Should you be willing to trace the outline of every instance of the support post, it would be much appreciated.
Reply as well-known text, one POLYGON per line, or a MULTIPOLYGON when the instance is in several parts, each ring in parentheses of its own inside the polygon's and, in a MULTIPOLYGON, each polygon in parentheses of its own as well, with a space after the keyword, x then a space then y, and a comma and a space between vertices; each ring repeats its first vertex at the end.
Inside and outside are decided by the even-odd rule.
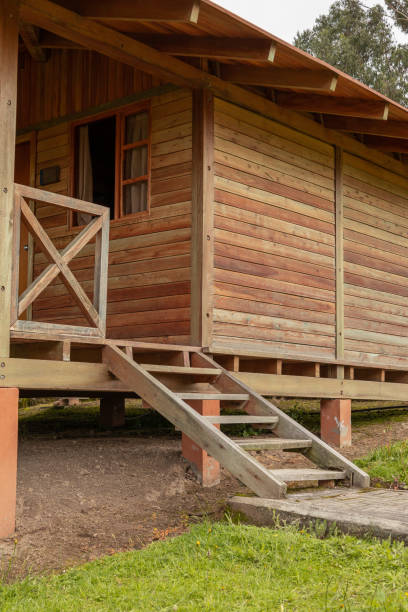
POLYGON ((320 411, 321 419, 321 439, 327 443, 339 447, 344 447, 351 446, 351 399, 322 399, 320 411))
POLYGON ((11 295, 12 253, 12 241, 13 237, 12 224, 14 188, 14 174, 16 123, 17 73, 18 53, 18 4, 16 0, 1 0, 0 5, 0 357, 9 357, 10 345, 10 317, 11 295))
POLYGON ((16 496, 17 468, 18 424, 18 405, 19 391, 15 388, 2 388, 0 391, 0 502, 0 538, 5 538, 9 537, 15 532, 16 496))
MULTIPOLYGON (((335 149, 335 230, 336 234, 335 239, 335 259, 336 281, 336 359, 341 361, 344 357, 344 208, 343 185, 343 150, 336 146, 335 149)), ((344 368, 338 366, 337 377, 344 378, 344 368)))
MULTIPOLYGON (((194 473, 203 487, 208 487, 216 485, 220 482, 220 464, 204 450, 186 435, 182 432, 182 455, 190 464, 194 473)), ((218 416, 220 413, 220 400, 191 400, 186 402, 203 416, 218 416)))
POLYGON ((192 194, 192 242, 191 321, 191 339, 193 344, 206 347, 211 345, 212 329, 212 287, 214 239, 213 234, 213 223, 214 182, 213 171, 214 122, 214 101, 212 93, 207 90, 193 90, 193 114, 192 177, 193 181, 192 194))
POLYGON ((102 427, 108 429, 122 427, 125 425, 125 398, 122 396, 113 394, 104 396, 100 401, 100 423, 102 427))

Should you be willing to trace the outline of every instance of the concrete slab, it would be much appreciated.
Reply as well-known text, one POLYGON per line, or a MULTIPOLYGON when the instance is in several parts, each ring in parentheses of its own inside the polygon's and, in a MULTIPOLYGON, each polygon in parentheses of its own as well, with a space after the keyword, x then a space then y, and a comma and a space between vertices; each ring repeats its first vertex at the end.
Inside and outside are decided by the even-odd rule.
POLYGON ((326 534, 335 526, 340 532, 361 536, 375 536, 383 538, 390 538, 408 543, 408 491, 399 491, 380 489, 347 489, 341 487, 333 489, 290 494, 284 499, 265 499, 257 497, 234 497, 229 500, 229 507, 235 512, 239 512, 247 521, 260 526, 275 526, 284 522, 297 524, 303 527, 312 527, 319 524, 319 534, 323 528, 326 534))

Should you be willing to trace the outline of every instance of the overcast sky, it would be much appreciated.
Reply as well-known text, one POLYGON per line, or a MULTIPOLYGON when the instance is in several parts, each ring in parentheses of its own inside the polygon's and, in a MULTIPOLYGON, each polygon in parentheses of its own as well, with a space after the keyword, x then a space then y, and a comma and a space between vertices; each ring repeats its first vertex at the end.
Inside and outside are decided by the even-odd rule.
MULTIPOLYGON (((296 32, 311 27, 318 15, 327 13, 333 0, 213 0, 218 4, 290 43, 292 43, 296 32)), ((402 42, 408 42, 408 36, 396 29, 396 37, 402 42)), ((364 5, 371 6, 377 3, 383 4, 382 0, 365 0, 364 5)))

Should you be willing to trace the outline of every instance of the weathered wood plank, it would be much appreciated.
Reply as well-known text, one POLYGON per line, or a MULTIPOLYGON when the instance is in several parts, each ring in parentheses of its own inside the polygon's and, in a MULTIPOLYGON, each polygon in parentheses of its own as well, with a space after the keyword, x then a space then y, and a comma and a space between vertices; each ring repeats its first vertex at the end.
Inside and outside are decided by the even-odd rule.
POLYGON ((0 6, 0 161, 0 357, 7 357, 9 353, 10 306, 12 295, 11 279, 12 275, 12 242, 13 238, 12 231, 14 184, 14 156, 16 132, 17 82, 18 42, 18 2, 14 0, 4 0, 0 6))

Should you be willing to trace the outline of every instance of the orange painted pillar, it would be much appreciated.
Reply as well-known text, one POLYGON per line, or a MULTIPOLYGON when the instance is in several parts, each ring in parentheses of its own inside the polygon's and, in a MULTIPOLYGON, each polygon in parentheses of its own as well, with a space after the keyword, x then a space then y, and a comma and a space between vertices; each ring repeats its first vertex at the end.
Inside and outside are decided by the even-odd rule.
MULTIPOLYGON (((207 487, 213 486, 219 483, 220 479, 220 464, 204 450, 196 444, 193 440, 183 433, 182 436, 182 455, 190 464, 194 472, 202 486, 207 487)), ((186 402, 203 416, 218 416, 220 413, 220 400, 190 400, 186 402)))
POLYGON ((351 399, 322 399, 320 412, 321 416, 321 439, 329 444, 339 447, 344 447, 351 446, 351 399))
POLYGON ((19 390, 15 388, 1 388, 0 391, 0 538, 10 537, 15 532, 16 500, 17 466, 18 430, 18 408, 19 390))

